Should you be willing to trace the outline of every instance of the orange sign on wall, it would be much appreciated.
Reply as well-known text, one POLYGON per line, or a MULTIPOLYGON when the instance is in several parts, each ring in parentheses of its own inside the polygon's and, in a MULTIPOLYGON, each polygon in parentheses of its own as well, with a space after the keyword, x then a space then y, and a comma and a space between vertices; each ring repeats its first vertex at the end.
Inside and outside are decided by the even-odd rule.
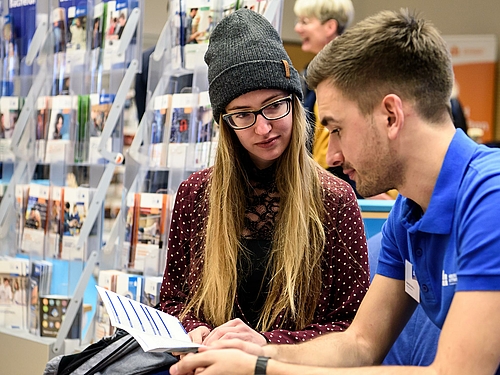
POLYGON ((453 35, 449 36, 443 36, 447 44, 452 57, 453 68, 459 92, 458 96, 463 108, 468 121, 468 128, 478 128, 485 132, 481 141, 486 142, 492 141, 494 136, 495 81, 496 82, 495 76, 497 60, 497 41, 495 35, 453 35))

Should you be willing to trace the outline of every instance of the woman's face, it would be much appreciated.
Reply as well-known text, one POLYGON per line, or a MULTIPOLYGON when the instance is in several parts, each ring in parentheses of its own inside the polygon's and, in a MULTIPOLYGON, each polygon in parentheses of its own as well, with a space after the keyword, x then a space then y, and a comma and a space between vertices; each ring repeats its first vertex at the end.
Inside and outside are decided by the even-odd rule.
MULTIPOLYGON (((293 119, 292 108, 287 116, 277 120, 266 120, 261 114, 257 115, 255 124, 249 128, 240 130, 233 130, 238 138, 243 147, 247 150, 251 159, 258 169, 263 169, 269 167, 280 157, 288 146, 290 142, 292 131, 293 119)), ((226 108, 227 114, 238 112, 259 110, 264 106, 279 99, 287 97, 290 94, 282 90, 270 89, 263 89, 250 92, 242 95, 230 102, 226 108)))
POLYGON ((59 117, 57 121, 57 122, 56 126, 58 131, 60 132, 63 126, 63 118, 61 117, 59 117))
POLYGON ((333 39, 334 35, 332 32, 330 23, 322 23, 317 17, 312 16, 310 17, 299 17, 294 29, 296 33, 300 36, 302 43, 301 47, 304 52, 308 52, 316 54, 330 41, 333 39))

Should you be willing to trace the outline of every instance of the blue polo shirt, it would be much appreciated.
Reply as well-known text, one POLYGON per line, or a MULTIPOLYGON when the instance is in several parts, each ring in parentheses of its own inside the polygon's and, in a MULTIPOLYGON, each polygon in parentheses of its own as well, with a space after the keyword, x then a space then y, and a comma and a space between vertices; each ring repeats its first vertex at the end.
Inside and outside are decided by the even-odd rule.
POLYGON ((500 150, 477 144, 467 137, 461 130, 457 130, 447 152, 427 210, 424 215, 419 205, 409 199, 399 196, 383 228, 383 238, 377 273, 392 278, 405 280, 405 259, 411 263, 420 287, 420 303, 431 320, 441 329, 448 312, 455 291, 491 291, 500 290, 500 150))

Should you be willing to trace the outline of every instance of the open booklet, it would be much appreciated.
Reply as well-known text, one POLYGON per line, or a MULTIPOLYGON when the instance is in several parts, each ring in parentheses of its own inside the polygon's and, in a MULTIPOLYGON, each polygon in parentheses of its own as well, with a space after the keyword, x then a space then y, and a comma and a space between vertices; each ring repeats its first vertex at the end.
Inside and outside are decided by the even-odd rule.
POLYGON ((112 325, 126 331, 136 339, 145 352, 196 352, 199 344, 192 343, 184 328, 178 319, 168 314, 110 291, 106 289, 96 286, 102 300, 107 310, 112 325))

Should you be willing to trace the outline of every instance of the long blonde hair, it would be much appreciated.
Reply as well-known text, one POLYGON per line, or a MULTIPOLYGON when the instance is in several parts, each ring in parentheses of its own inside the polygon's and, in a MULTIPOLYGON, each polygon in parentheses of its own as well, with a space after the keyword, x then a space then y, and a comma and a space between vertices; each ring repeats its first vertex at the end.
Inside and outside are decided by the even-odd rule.
MULTIPOLYGON (((292 136, 289 145, 277 161, 276 184, 280 199, 278 216, 275 225, 272 248, 269 256, 268 271, 271 276, 269 291, 259 318, 257 330, 268 331, 280 313, 284 311, 283 323, 288 320, 297 330, 305 327, 313 318, 321 288, 321 262, 325 239, 323 224, 324 208, 317 165, 308 154, 306 147, 307 128, 304 111, 299 100, 294 95, 292 136)), ((204 317, 207 322, 215 326, 221 325, 232 318, 238 282, 238 259, 243 251, 241 240, 246 206, 245 189, 246 174, 239 154, 242 147, 232 129, 221 121, 219 143, 213 170, 209 184, 209 214, 204 235, 204 257, 201 278, 188 297, 188 303, 181 314, 181 318, 191 311, 204 317)))

